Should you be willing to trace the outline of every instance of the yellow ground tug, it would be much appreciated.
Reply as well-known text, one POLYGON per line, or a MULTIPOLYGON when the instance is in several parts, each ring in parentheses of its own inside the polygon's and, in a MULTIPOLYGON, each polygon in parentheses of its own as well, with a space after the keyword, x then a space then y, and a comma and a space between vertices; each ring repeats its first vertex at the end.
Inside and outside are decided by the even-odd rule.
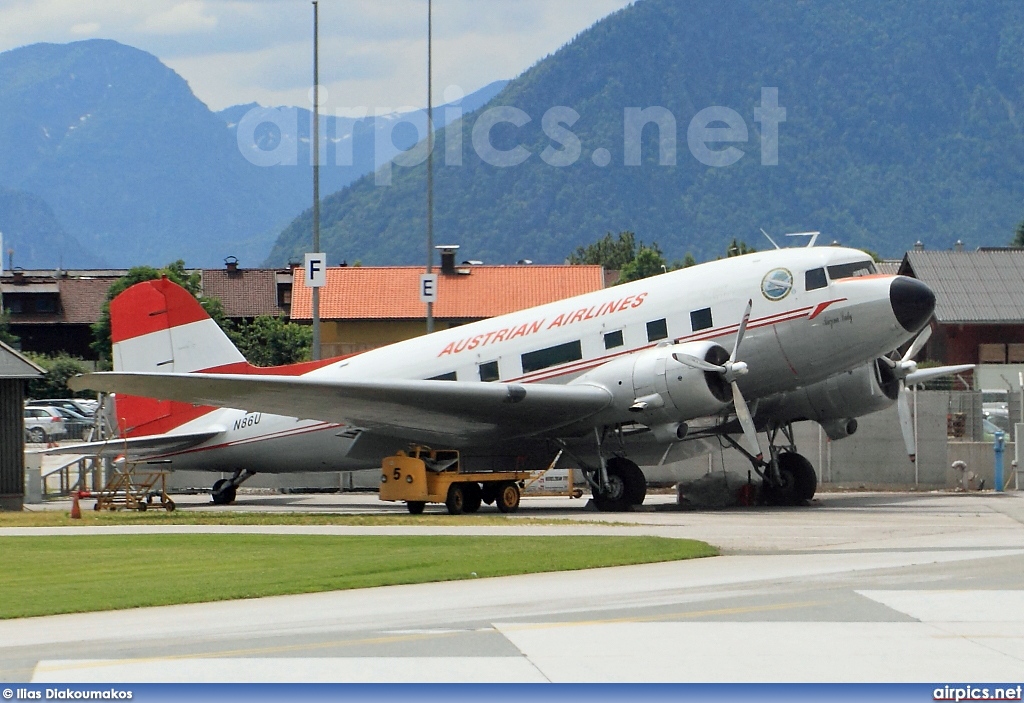
POLYGON ((504 513, 514 513, 519 507, 521 486, 534 475, 532 471, 489 472, 461 472, 458 450, 435 450, 419 446, 411 448, 411 453, 400 452, 383 460, 379 496, 382 501, 405 501, 411 514, 421 514, 427 503, 444 503, 452 515, 476 512, 482 503, 496 503, 498 510, 504 513))

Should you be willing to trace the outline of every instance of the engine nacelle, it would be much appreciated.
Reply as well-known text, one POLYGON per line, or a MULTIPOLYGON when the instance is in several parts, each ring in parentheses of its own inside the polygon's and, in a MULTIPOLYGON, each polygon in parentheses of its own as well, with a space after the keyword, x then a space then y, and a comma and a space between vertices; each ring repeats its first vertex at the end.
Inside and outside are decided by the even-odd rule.
POLYGON ((723 347, 712 342, 692 342, 678 345, 664 345, 636 354, 624 356, 606 363, 575 379, 572 383, 597 385, 611 392, 614 398, 609 423, 634 421, 657 429, 660 437, 680 439, 686 435, 685 420, 716 414, 732 401, 732 390, 720 374, 700 370, 680 363, 673 358, 674 353, 686 354, 720 365, 730 356, 723 347))
POLYGON ((819 422, 832 440, 840 439, 854 433, 857 426, 854 418, 872 413, 890 407, 898 397, 899 384, 891 368, 883 361, 880 359, 797 390, 783 394, 772 402, 770 411, 773 417, 786 421, 811 420, 819 422))

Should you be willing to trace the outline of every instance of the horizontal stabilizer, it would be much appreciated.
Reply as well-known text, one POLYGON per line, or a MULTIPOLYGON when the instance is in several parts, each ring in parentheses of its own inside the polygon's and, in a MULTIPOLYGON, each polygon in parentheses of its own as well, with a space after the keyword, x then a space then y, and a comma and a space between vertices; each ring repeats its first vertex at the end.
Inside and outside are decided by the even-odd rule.
POLYGON ((66 445, 43 451, 48 455, 77 455, 108 458, 124 455, 130 460, 146 457, 152 457, 184 450, 198 445, 222 433, 224 429, 218 428, 191 433, 150 435, 128 438, 113 438, 108 440, 66 445))

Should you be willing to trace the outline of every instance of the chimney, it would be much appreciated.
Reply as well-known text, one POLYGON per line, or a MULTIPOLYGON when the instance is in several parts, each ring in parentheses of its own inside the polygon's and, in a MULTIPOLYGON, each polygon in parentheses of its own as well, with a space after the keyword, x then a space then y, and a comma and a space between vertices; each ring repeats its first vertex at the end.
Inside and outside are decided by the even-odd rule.
POLYGON ((923 244, 919 239, 914 245, 914 251, 924 251, 925 248, 923 244))
POLYGON ((13 270, 12 273, 13 278, 12 283, 16 285, 22 285, 27 283, 24 276, 24 272, 21 270, 13 270))
POLYGON ((455 266, 455 261, 459 245, 439 245, 434 248, 440 251, 441 265, 441 273, 445 275, 453 275, 457 273, 455 266))
POLYGON ((962 252, 964 250, 964 246, 962 241, 959 238, 954 245, 954 250, 958 252, 962 252))
POLYGON ((238 259, 234 256, 228 256, 225 260, 226 269, 229 276, 238 275, 239 271, 238 259))

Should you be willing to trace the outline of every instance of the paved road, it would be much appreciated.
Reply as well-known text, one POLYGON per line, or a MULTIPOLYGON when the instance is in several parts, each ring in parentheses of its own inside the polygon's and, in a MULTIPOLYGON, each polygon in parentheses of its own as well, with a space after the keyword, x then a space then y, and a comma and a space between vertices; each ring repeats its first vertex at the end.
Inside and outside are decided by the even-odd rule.
MULTIPOLYGON (((659 511, 610 516, 582 510, 578 500, 524 499, 523 516, 557 515, 578 520, 578 525, 445 528, 280 527, 263 529, 325 533, 454 532, 480 534, 654 534, 704 539, 724 548, 725 556, 697 561, 281 597, 0 622, 0 678, 10 681, 901 681, 967 682, 985 680, 1020 683, 1024 677, 1024 496, 981 494, 822 494, 811 508, 689 512, 659 511)), ((295 497, 310 509, 340 511, 379 508, 370 497, 295 497)), ((238 530, 250 528, 177 527, 172 530, 238 530)))

